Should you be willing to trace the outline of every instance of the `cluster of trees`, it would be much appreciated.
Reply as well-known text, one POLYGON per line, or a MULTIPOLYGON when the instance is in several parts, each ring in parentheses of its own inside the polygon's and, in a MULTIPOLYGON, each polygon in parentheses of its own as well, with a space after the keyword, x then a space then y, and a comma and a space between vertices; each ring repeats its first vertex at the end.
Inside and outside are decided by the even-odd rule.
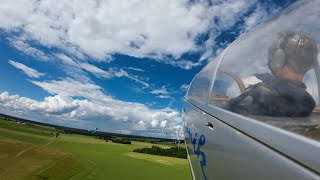
POLYGON ((103 136, 101 135, 97 137, 99 139, 106 140, 107 143, 109 141, 107 140, 112 140, 112 137, 107 136, 103 136))
POLYGON ((150 148, 139 148, 134 150, 133 152, 142 153, 157 155, 164 156, 172 157, 181 158, 187 159, 187 153, 185 149, 186 148, 178 147, 172 147, 168 149, 164 148, 161 148, 157 146, 153 146, 150 148))
POLYGON ((122 139, 112 139, 113 144, 114 143, 127 144, 131 144, 131 141, 126 140, 122 139))
POLYGON ((98 139, 105 140, 107 143, 109 140, 112 141, 114 143, 127 144, 131 144, 131 141, 127 139, 124 139, 116 137, 106 136, 101 135, 97 137, 98 139))

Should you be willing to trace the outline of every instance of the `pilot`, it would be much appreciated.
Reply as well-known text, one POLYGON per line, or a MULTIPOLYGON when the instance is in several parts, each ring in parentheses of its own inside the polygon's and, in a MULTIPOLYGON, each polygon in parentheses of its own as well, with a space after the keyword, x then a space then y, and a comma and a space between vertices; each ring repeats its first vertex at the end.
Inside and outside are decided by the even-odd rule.
POLYGON ((256 74, 255 76, 263 82, 249 86, 245 92, 239 96, 230 100, 228 107, 231 111, 242 114, 246 114, 272 116, 280 116, 299 117, 308 116, 313 110, 316 104, 313 98, 306 90, 306 85, 302 82, 305 74, 310 70, 316 66, 318 53, 315 41, 308 35, 302 32, 287 32, 285 33, 281 33, 279 39, 275 41, 268 51, 268 66, 272 74, 256 74))

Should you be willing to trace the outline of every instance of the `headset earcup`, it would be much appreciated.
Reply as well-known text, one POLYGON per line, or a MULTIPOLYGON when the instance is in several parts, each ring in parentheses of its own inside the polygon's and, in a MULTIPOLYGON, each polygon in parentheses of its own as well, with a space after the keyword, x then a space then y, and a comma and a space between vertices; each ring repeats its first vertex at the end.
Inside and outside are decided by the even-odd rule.
POLYGON ((270 59, 268 64, 273 74, 277 74, 278 71, 282 68, 285 63, 285 60, 286 56, 283 50, 279 48, 277 49, 276 49, 272 58, 270 59))

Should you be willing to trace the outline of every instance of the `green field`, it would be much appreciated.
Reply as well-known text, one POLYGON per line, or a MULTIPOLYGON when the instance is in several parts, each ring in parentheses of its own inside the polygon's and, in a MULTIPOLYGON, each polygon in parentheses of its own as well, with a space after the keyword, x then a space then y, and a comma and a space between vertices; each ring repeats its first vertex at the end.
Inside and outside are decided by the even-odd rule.
MULTIPOLYGON (((0 179, 84 179, 118 179, 122 180, 137 179, 191 179, 188 162, 186 159, 182 159, 137 153, 131 152, 137 148, 150 147, 154 144, 133 141, 131 145, 115 144, 110 141, 108 142, 89 136, 85 136, 73 134, 65 134, 61 133, 57 139, 50 133, 58 130, 53 128, 37 125, 32 126, 13 122, 0 119, 0 179)), ((171 147, 167 145, 158 145, 162 147, 171 147)))

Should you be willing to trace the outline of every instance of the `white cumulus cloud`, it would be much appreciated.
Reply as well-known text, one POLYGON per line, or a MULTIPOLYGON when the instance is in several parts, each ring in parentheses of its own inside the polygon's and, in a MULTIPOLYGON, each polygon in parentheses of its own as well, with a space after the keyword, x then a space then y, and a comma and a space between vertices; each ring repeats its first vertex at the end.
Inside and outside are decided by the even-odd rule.
MULTIPOLYGON (((44 1, 32 0, 14 0, 2 2, 0 8, 0 28, 9 33, 14 32, 14 36, 11 40, 15 47, 26 53, 32 54, 45 60, 50 58, 43 53, 30 45, 35 42, 40 45, 50 48, 56 48, 81 59, 88 57, 99 62, 107 62, 113 59, 113 54, 122 54, 140 58, 147 57, 175 66, 188 69, 201 65, 195 60, 191 61, 180 59, 183 53, 205 51, 202 60, 211 56, 210 50, 215 43, 215 39, 220 32, 233 26, 251 9, 258 4, 258 0, 233 0, 225 1, 219 0, 208 3, 208 1, 170 0, 134 0, 113 0, 99 1, 95 0, 79 1, 48 0, 44 1), (209 38, 204 44, 198 44, 199 36, 208 33, 209 38), (173 60, 168 60, 168 55, 173 60)), ((266 19, 270 12, 262 14, 254 10, 254 15, 246 19, 247 27, 253 27, 258 21, 266 19)), ((262 6, 257 6, 261 12, 265 12, 262 6)))
MULTIPOLYGON (((52 96, 45 97, 43 101, 39 101, 16 95, 11 95, 7 92, 0 93, 0 112, 14 112, 15 116, 19 116, 26 118, 30 117, 34 119, 37 118, 50 120, 54 123, 60 122, 69 126, 76 122, 84 122, 88 124, 100 125, 101 130, 115 132, 119 133, 123 130, 128 130, 132 131, 137 130, 147 130, 151 128, 156 128, 173 127, 181 121, 179 112, 168 108, 162 109, 151 109, 144 105, 139 103, 121 101, 106 95, 104 95, 99 89, 101 97, 105 99, 99 101, 97 98, 89 95, 79 94, 76 93, 77 90, 81 90, 87 92, 91 87, 82 86, 81 88, 75 88, 72 94, 61 93, 59 90, 52 96), (78 95, 85 99, 77 99, 78 95)), ((64 84, 64 87, 60 84, 63 89, 70 86, 64 84)), ((161 136, 161 131, 159 131, 157 136, 161 136)), ((152 134, 143 134, 147 136, 152 134)), ((49 92, 53 92, 52 88, 49 92)))
POLYGON ((198 34, 205 32, 207 30, 209 22, 206 17, 206 5, 198 3, 191 5, 185 0, 178 0, 174 1, 166 0, 158 0, 150 1, 142 0, 132 1, 128 0, 120 1, 115 0, 101 1, 90 0, 85 2, 79 1, 61 1, 49 0, 45 1, 27 0, 15 0, 3 2, 0 8, 0 28, 8 31, 13 30, 21 30, 24 35, 28 35, 29 40, 35 40, 45 46, 63 48, 73 53, 75 49, 91 57, 102 60, 107 59, 114 53, 119 53, 137 57, 154 57, 168 54, 178 58, 182 53, 189 51, 193 51, 197 49, 194 40, 198 34))
POLYGON ((145 105, 140 103, 120 101, 102 92, 102 88, 94 84, 81 82, 71 79, 65 79, 58 81, 50 81, 46 82, 30 81, 53 95, 47 97, 42 101, 38 101, 28 98, 15 95, 10 95, 6 92, 1 93, 0 96, 1 107, 13 111, 17 110, 26 113, 24 114, 34 115, 39 114, 38 117, 47 116, 54 118, 61 119, 65 122, 70 122, 67 120, 80 120, 90 122, 104 122, 113 130, 125 128, 128 129, 138 129, 159 128, 164 126, 169 127, 175 126, 179 122, 181 122, 180 115, 178 111, 169 108, 161 109, 151 109, 145 105))

